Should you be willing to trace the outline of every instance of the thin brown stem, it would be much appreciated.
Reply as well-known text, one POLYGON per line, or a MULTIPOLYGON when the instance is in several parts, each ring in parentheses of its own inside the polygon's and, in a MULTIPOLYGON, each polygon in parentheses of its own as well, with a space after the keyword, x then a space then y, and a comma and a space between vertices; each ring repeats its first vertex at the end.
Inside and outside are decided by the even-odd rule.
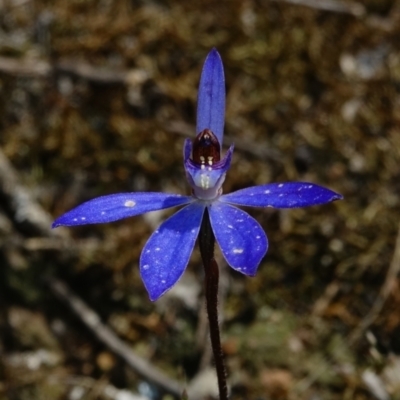
POLYGON ((219 274, 219 269, 214 257, 215 238, 211 226, 208 213, 206 209, 203 219, 199 237, 199 245, 205 273, 205 288, 206 304, 210 330, 210 336, 218 382, 219 394, 220 400, 228 400, 228 392, 226 378, 226 373, 220 337, 220 333, 218 317, 218 296, 219 274))

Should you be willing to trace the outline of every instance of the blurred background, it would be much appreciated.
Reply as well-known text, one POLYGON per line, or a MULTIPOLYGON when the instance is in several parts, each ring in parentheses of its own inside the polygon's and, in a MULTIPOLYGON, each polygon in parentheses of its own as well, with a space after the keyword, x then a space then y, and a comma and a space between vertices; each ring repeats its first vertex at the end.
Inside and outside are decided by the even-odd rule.
POLYGON ((228 268, 218 254, 222 277, 221 296, 222 338, 233 399, 380 399, 400 399, 400 225, 400 1, 392 0, 341 1, 337 0, 231 0, 187 2, 174 0, 0 0, 0 399, 84 399, 155 400, 176 398, 185 387, 191 400, 212 398, 215 388, 204 309, 202 268, 197 248, 182 281, 159 301, 151 303, 139 277, 138 258, 149 235, 172 211, 157 212, 111 224, 50 231, 51 220, 89 198, 117 192, 146 191, 188 192, 182 165, 183 137, 194 135, 197 88, 203 60, 214 45, 219 50, 225 65, 227 96, 225 147, 235 142, 233 164, 223 188, 226 192, 261 183, 300 180, 318 183, 344 195, 345 200, 328 205, 294 210, 249 210, 267 232, 271 246, 255 278, 247 278, 228 268), (139 368, 136 357, 146 360, 145 370, 139 368))

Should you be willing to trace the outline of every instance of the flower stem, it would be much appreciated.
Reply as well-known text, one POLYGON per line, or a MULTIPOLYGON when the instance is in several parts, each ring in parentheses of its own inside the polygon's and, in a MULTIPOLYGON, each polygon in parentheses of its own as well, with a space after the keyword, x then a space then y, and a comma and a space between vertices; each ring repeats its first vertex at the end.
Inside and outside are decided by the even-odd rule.
POLYGON ((199 236, 199 246, 205 272, 205 291, 207 312, 208 316, 211 342, 218 381, 219 395, 220 400, 228 400, 228 393, 226 377, 226 372, 221 344, 218 316, 218 296, 219 274, 219 269, 214 257, 214 252, 215 238, 211 226, 208 211, 206 208, 203 218, 199 236))

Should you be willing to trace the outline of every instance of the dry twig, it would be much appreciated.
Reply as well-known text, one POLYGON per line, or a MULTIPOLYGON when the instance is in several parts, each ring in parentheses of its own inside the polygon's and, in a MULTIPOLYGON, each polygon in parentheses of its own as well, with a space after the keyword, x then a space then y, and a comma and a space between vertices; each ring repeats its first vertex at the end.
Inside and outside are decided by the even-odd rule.
POLYGON ((0 148, 0 194, 8 210, 13 216, 13 221, 18 225, 24 226, 38 234, 45 236, 54 236, 59 234, 53 232, 50 228, 52 220, 50 216, 33 198, 25 187, 21 184, 16 171, 0 148))
POLYGON ((106 84, 113 85, 118 84, 122 85, 126 84, 130 84, 132 80, 135 81, 135 76, 139 74, 142 78, 143 81, 148 75, 141 70, 112 70, 109 68, 96 67, 83 61, 72 59, 62 59, 53 64, 43 60, 23 58, 8 57, 0 56, 0 72, 15 76, 25 76, 39 78, 48 78, 55 73, 62 73, 91 82, 102 84, 106 84))
POLYGON ((182 392, 182 385, 178 382, 166 376, 144 359, 134 354, 127 344, 117 337, 111 329, 101 322, 100 317, 91 309, 65 285, 62 281, 52 278, 49 282, 49 286, 52 292, 68 304, 72 310, 91 331, 96 337, 122 359, 138 373, 143 377, 153 382, 166 391, 176 396, 180 396, 182 392))
POLYGON ((359 17, 364 16, 366 11, 364 6, 362 4, 353 2, 347 2, 339 0, 271 0, 280 3, 288 3, 303 6, 320 10, 328 11, 338 13, 342 13, 354 15, 355 17, 359 17))

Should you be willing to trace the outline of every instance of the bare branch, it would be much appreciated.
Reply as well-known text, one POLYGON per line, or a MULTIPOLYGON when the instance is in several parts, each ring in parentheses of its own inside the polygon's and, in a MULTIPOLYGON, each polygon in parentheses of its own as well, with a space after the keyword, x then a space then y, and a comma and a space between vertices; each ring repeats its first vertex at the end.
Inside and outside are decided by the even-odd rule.
POLYGON ((52 292, 65 302, 66 302, 71 309, 90 330, 96 337, 129 365, 134 370, 143 377, 157 384, 159 387, 175 396, 180 396, 182 392, 182 385, 178 382, 168 377, 144 359, 133 353, 129 346, 115 335, 111 329, 101 322, 100 317, 91 309, 65 285, 62 281, 52 278, 49 282, 49 286, 52 292))

